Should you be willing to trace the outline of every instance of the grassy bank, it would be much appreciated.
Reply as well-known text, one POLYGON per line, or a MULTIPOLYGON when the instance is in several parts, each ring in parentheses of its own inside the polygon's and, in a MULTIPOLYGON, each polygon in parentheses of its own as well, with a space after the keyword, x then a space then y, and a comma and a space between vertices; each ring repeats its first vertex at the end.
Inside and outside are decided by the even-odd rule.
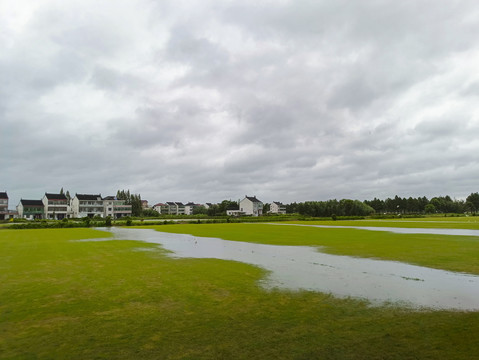
MULTIPOLYGON (((257 282, 264 274, 261 269, 240 263, 205 259, 170 259, 158 246, 131 241, 91 242, 70 241, 101 236, 105 233, 89 229, 44 229, 38 230, 2 230, 0 234, 0 359, 425 359, 469 359, 478 354, 479 314, 446 311, 414 312, 392 307, 373 308, 363 301, 348 299, 337 299, 326 294, 310 292, 266 292, 257 286, 257 282)), ((380 244, 379 238, 370 243, 367 236, 356 237, 361 231, 347 229, 334 236, 330 231, 320 232, 316 229, 255 224, 194 225, 160 226, 161 230, 190 233, 201 232, 202 236, 217 236, 269 243, 307 243, 327 246, 332 251, 347 251, 348 243, 357 252, 367 253, 380 244)), ((468 238, 451 239, 419 237, 409 241, 407 236, 391 235, 391 242, 405 242, 404 248, 418 241, 425 249, 434 244, 435 262, 440 266, 439 248, 447 249, 448 256, 461 257, 463 271, 476 272, 473 267, 478 258, 449 248, 455 240, 470 251, 478 245, 468 238)), ((402 245, 395 250, 386 245, 381 249, 401 253, 402 245)), ((448 259, 444 259, 445 269, 450 265, 448 259)))

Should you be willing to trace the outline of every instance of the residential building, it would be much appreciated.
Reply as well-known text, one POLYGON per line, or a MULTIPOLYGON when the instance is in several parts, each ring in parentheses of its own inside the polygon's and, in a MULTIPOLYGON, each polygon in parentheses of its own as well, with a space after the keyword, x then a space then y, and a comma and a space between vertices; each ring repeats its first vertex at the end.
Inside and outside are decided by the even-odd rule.
POLYGON ((45 214, 44 205, 42 200, 33 200, 21 199, 17 206, 18 216, 22 218, 33 220, 34 219, 43 219, 45 214))
POLYGON ((164 203, 156 203, 152 208, 160 214, 169 214, 169 205, 164 203))
POLYGON ((246 195, 244 199, 240 201, 240 211, 245 213, 246 215, 257 216, 261 216, 263 213, 263 203, 254 196, 253 197, 249 197, 246 195))
POLYGON ((44 206, 44 219, 50 219, 61 220, 64 218, 68 217, 69 211, 69 206, 67 197, 63 194, 57 194, 45 193, 44 197, 42 198, 42 202, 44 206))
POLYGON ((92 217, 97 216, 104 217, 104 205, 103 200, 100 194, 96 195, 86 194, 75 194, 75 197, 71 201, 71 211, 74 218, 92 217))
POLYGON ((165 214, 176 215, 177 213, 177 206, 175 202, 166 202, 165 211, 164 215, 165 214))
POLYGON ((201 205, 197 204, 194 204, 193 202, 190 202, 184 205, 185 210, 184 211, 185 216, 186 215, 193 215, 194 211, 195 208, 201 205))
POLYGON ((273 201, 270 205, 270 213, 279 214, 286 214, 286 206, 284 205, 280 202, 273 201))
POLYGON ((104 214, 105 217, 109 216, 114 219, 116 219, 127 216, 131 216, 132 212, 132 205, 126 204, 126 200, 121 200, 114 196, 108 196, 103 198, 104 214))
POLYGON ((183 203, 179 202, 167 202, 161 206, 161 214, 180 215, 186 214, 185 213, 185 206, 183 203))
POLYGON ((149 208, 148 201, 146 200, 141 200, 141 203, 142 209, 147 209, 149 208))
POLYGON ((8 218, 9 217, 8 204, 8 197, 7 192, 0 192, 0 220, 4 220, 8 218))

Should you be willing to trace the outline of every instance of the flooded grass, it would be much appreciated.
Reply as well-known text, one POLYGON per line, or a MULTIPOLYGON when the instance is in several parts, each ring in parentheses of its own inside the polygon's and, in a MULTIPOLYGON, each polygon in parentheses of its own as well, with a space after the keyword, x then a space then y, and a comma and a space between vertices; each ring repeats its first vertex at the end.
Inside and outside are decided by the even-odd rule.
MULTIPOLYGON (((264 291, 256 283, 266 274, 260 268, 236 262, 205 259, 172 259, 155 245, 131 241, 86 242, 70 241, 87 238, 106 237, 105 233, 87 229, 47 229, 43 230, 1 230, 0 239, 0 359, 317 359, 471 359, 478 353, 479 312, 435 311, 412 312, 392 306, 372 308, 366 302, 352 299, 339 299, 326 294, 311 292, 264 291), (140 247, 152 251, 137 251, 140 247)), ((282 242, 301 241, 318 243, 319 239, 303 239, 303 230, 293 236, 293 230, 263 225, 255 225, 261 241, 282 242), (278 236, 277 231, 285 231, 284 237, 278 236)), ((217 231, 248 237, 250 233, 241 234, 249 225, 242 228, 218 228, 217 231)), ((460 256, 465 263, 471 259, 462 253, 452 252, 449 256, 460 256)), ((396 240, 405 239, 410 235, 388 234, 396 240)), ((466 248, 473 248, 467 238, 461 240, 466 248)), ((214 232, 214 228, 199 226, 205 232, 214 232)), ((178 232, 191 230, 178 225, 178 232)), ((443 240, 436 239, 436 245, 440 247, 443 240)), ((415 241, 430 241, 422 236, 415 241)), ((341 243, 338 238, 327 240, 341 243)), ((441 259, 435 258, 439 268, 441 259)), ((362 249, 356 246, 354 252, 362 249)))
POLYGON ((150 227, 162 232, 181 233, 190 234, 196 236, 212 237, 230 240, 277 245, 292 245, 321 246, 323 251, 327 253, 377 259, 398 261, 411 264, 445 270, 479 275, 479 237, 471 236, 455 236, 424 234, 396 234, 391 232, 373 231, 343 228, 318 228, 306 226, 279 226, 268 224, 213 224, 191 225, 187 224, 167 227, 150 227))

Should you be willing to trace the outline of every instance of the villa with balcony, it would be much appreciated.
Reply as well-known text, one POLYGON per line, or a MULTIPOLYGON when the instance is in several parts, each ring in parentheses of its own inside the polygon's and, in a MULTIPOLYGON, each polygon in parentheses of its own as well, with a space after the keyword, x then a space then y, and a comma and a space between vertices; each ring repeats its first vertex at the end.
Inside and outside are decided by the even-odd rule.
POLYGON ((115 196, 108 196, 103 199, 104 209, 104 213, 105 217, 109 216, 114 219, 116 219, 127 216, 131 216, 132 212, 132 205, 126 204, 126 201, 117 199, 115 196))
POLYGON ((98 216, 103 218, 105 213, 104 208, 104 203, 102 198, 100 194, 96 195, 88 194, 75 194, 75 197, 71 201, 71 211, 74 218, 93 217, 98 216))
POLYGON ((67 197, 63 194, 57 194, 45 193, 44 197, 42 198, 42 202, 44 206, 44 218, 47 219, 61 220, 68 217, 69 211, 69 206, 67 197))

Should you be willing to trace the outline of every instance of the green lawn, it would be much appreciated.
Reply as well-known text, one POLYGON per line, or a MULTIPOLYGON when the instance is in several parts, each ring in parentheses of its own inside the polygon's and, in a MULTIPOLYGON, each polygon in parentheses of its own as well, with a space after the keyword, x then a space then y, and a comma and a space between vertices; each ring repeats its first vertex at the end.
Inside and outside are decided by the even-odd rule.
MULTIPOLYGON (((101 232, 89 229, 47 229, 43 230, 0 230, 0 359, 471 359, 479 353, 479 313, 443 311, 417 312, 391 307, 369 307, 366 302, 352 299, 338 299, 326 294, 310 292, 266 292, 257 286, 257 282, 264 274, 261 269, 241 263, 206 259, 170 259, 158 246, 132 241, 78 242, 72 240, 106 236, 101 232)), ((478 241, 468 237, 413 236, 345 229, 323 229, 255 224, 174 225, 154 227, 163 231, 194 233, 198 236, 212 236, 268 243, 322 245, 332 252, 390 258, 408 258, 413 262, 434 264, 439 267, 477 273, 478 241)))

